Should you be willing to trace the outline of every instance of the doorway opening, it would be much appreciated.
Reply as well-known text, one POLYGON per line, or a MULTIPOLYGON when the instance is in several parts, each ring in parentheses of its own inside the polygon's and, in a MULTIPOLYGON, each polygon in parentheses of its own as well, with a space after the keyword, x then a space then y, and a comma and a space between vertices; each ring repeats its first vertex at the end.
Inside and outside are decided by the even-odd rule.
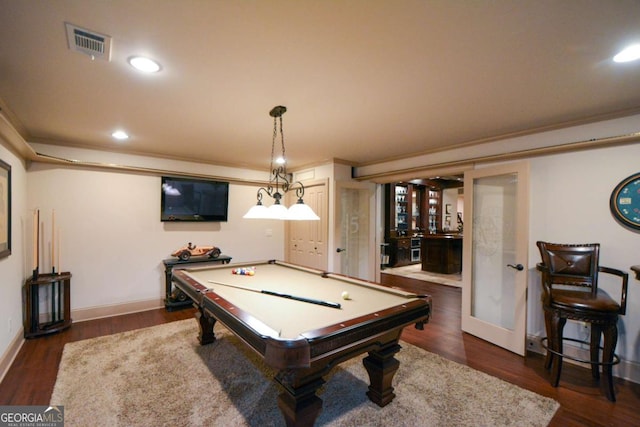
POLYGON ((464 196, 462 175, 451 175, 416 179, 384 184, 384 242, 382 249, 381 273, 390 274, 452 286, 461 287, 463 223, 464 196))

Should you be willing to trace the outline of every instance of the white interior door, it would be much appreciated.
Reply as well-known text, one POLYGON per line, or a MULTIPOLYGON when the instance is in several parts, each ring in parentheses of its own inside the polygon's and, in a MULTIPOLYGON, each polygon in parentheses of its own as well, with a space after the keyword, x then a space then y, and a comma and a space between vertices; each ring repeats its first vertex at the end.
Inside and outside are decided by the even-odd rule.
MULTIPOLYGON (((287 244, 285 260, 292 263, 327 271, 329 258, 327 252, 328 230, 328 189, 327 179, 305 184, 304 202, 320 217, 320 221, 287 221, 285 228, 285 233, 287 244)), ((290 191, 287 195, 287 206, 298 201, 290 191)))
POLYGON ((336 272, 350 276, 368 280, 374 280, 379 252, 376 248, 375 235, 375 184, 356 182, 336 182, 336 207, 334 241, 337 246, 334 250, 334 268, 336 272))
POLYGON ((527 294, 528 202, 529 179, 528 163, 519 162, 489 168, 470 171, 465 173, 463 272, 462 311, 462 329, 467 332, 521 355, 525 355, 527 294))

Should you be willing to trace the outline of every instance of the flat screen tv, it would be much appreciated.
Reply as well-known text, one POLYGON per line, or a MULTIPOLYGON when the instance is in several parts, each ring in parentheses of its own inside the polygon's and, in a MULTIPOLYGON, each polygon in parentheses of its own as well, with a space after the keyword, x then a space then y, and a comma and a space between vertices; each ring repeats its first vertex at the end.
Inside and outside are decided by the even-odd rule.
POLYGON ((209 180, 179 177, 162 177, 161 194, 161 221, 190 221, 194 222, 213 221, 227 221, 228 207, 228 182, 221 182, 209 180))

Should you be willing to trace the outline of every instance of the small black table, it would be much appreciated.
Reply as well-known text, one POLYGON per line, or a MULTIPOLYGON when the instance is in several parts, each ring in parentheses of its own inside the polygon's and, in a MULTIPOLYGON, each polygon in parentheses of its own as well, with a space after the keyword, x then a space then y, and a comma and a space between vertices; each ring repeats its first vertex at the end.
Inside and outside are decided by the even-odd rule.
POLYGON ((182 260, 178 258, 163 259, 163 263, 165 268, 165 284, 166 288, 165 303, 165 308, 169 311, 176 310, 192 306, 193 302, 189 297, 180 290, 174 287, 172 283, 172 273, 173 269, 177 269, 189 267, 200 264, 204 265, 214 263, 229 264, 233 257, 222 255, 214 258, 206 256, 192 257, 187 260, 182 260))

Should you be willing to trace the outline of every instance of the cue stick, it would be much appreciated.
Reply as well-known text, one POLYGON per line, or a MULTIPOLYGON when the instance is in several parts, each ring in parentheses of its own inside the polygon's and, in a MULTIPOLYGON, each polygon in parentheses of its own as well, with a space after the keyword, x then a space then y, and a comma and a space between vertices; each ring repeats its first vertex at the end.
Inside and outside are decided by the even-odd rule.
POLYGON ((263 294, 280 297, 313 304, 320 305, 333 308, 340 309, 341 305, 338 303, 327 301, 285 294, 267 290, 260 290, 241 286, 224 283, 211 280, 208 280, 208 282, 219 285, 226 286, 234 288, 263 294))

